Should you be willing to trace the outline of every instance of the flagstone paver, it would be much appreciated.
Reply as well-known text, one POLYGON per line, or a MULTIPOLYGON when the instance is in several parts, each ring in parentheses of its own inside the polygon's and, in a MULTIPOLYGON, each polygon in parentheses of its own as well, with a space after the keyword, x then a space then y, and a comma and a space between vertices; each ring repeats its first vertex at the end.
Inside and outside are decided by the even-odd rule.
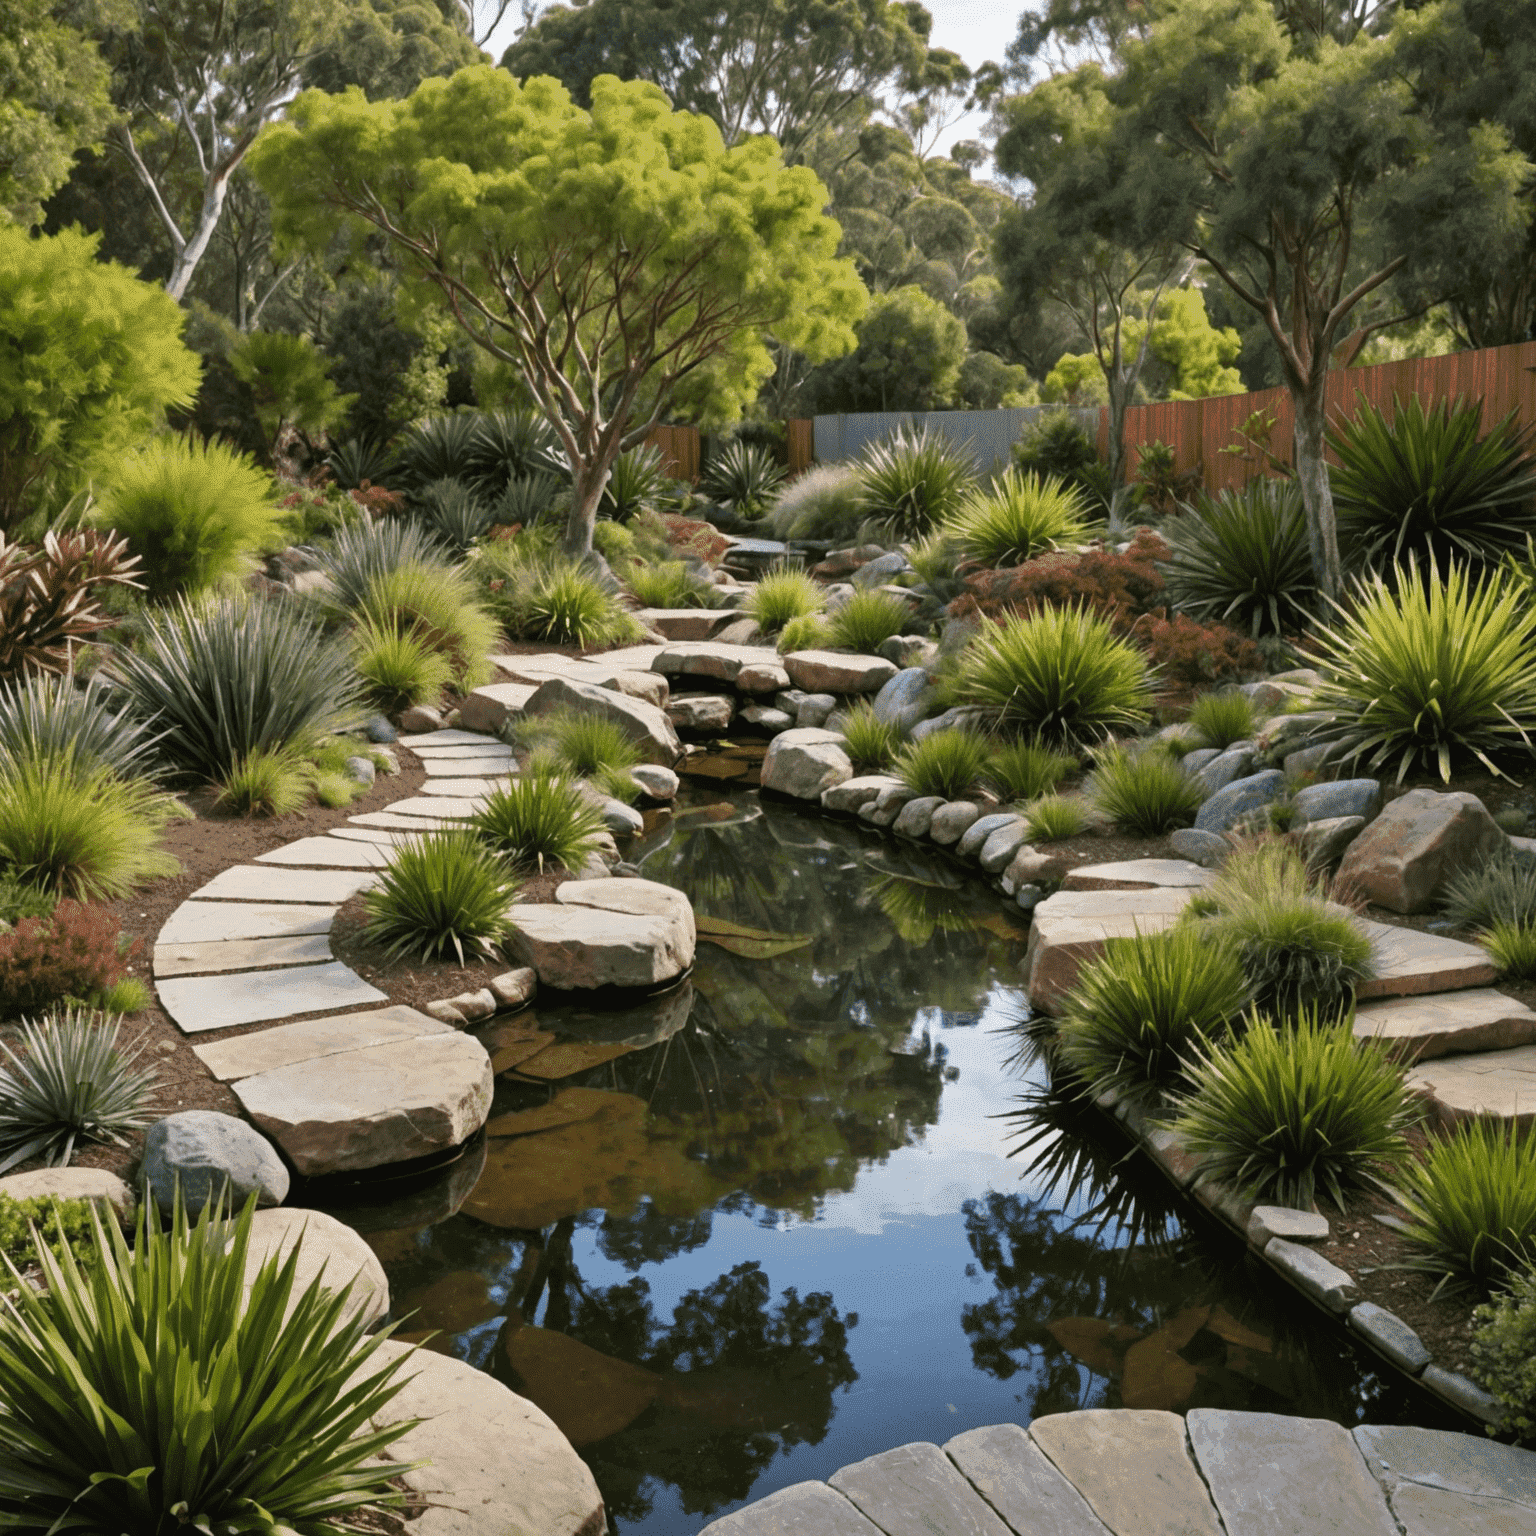
POLYGON ((296 870, 257 865, 232 865, 192 894, 193 899, 263 902, 317 903, 338 905, 375 883, 376 876, 372 871, 330 870, 296 870))
POLYGON ((393 802, 378 813, 402 817, 423 817, 464 820, 472 817, 484 802, 478 798, 422 795, 393 802))
POLYGON ((461 826, 466 818, 457 815, 419 813, 407 816, 389 812, 366 812, 352 818, 352 826, 366 829, 389 830, 419 836, 445 828, 461 826))
POLYGON ((265 1072, 357 1049, 451 1033, 452 1028, 402 1004, 367 1011, 302 1021, 195 1047, 194 1052, 219 1081, 236 1081, 265 1072))
POLYGON ((155 978, 257 969, 269 969, 276 966, 319 963, 331 959, 328 934, 321 932, 272 938, 240 939, 184 943, 157 942, 153 952, 153 973, 155 978))
POLYGON ((477 801, 509 783, 511 776, 501 775, 493 778, 480 776, 446 778, 428 781, 421 786, 421 793, 425 796, 448 798, 453 797, 463 797, 477 801))
POLYGON ((1141 859, 1084 866, 1068 871, 1063 879, 1062 888, 1071 891, 1200 887, 1210 882, 1213 872, 1184 859, 1141 859))
POLYGON ((515 760, 509 757, 480 756, 471 758, 442 758, 422 763, 428 778, 423 792, 432 792, 433 781, 452 780, 462 778, 504 778, 510 776, 515 767, 515 760))
POLYGON ((404 831, 390 831, 369 826, 361 827, 350 825, 329 828, 328 836, 339 840, 369 843, 382 847, 397 847, 410 842, 416 836, 420 836, 420 830, 404 831))
POLYGON ((1398 1046, 1421 1061, 1460 1053, 1492 1051, 1536 1043, 1536 1011, 1494 989, 1484 987, 1437 995, 1397 998, 1361 1003, 1356 1010, 1354 1033, 1358 1039, 1373 1039, 1398 1046))
POLYGON ((1438 935, 1371 921, 1362 921, 1362 925, 1375 943, 1376 975, 1357 988, 1359 998, 1417 995, 1485 986, 1496 979, 1497 971, 1484 950, 1475 945, 1438 935))
POLYGON ((360 869, 376 869, 385 867, 389 858, 383 849, 360 842, 350 842, 322 836, 304 838, 257 856, 256 863, 290 866, 307 866, 360 869))
POLYGON ((188 900, 174 911, 158 935, 157 944, 274 937, 329 932, 337 907, 275 902, 232 903, 188 900))
POLYGON ((444 728, 435 731, 398 737, 398 744, 414 750, 419 746, 451 746, 458 745, 483 746, 489 739, 481 733, 453 728, 444 728))
POLYGON ((157 988, 163 1008, 186 1033, 201 1032, 372 1003, 388 1001, 387 995, 369 984, 342 962, 332 961, 324 964, 209 976, 157 977, 157 988))

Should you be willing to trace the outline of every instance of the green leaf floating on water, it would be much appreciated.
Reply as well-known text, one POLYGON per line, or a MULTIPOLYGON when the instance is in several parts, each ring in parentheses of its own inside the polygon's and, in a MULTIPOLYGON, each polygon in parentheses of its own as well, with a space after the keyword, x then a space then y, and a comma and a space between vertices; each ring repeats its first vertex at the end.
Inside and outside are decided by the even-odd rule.
POLYGON ((770 959, 803 948, 812 942, 812 935, 782 934, 756 929, 724 920, 695 914, 696 927, 699 938, 715 944, 734 954, 753 959, 770 959))

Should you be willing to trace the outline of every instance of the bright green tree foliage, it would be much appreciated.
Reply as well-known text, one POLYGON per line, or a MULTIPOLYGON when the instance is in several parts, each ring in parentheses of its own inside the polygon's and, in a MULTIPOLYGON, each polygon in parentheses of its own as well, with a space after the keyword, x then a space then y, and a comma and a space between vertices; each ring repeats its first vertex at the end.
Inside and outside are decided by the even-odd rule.
POLYGON ((189 404, 199 384, 199 361, 181 342, 182 311, 164 292, 117 265, 95 260, 97 237, 70 230, 51 237, 30 237, 18 228, 0 228, 0 533, 14 527, 25 515, 63 500, 154 431, 168 406, 189 404))
POLYGON ((557 80, 518 81, 501 69, 477 67, 426 82, 405 101, 370 103, 355 88, 338 97, 305 92, 253 150, 253 169, 272 201, 279 236, 319 247, 340 228, 383 233, 410 275, 414 299, 444 305, 480 348, 516 369, 558 435, 574 478, 567 551, 587 554, 598 502, 615 457, 640 441, 677 399, 708 420, 735 420, 771 369, 768 336, 822 361, 850 348, 866 296, 851 263, 835 259, 838 227, 822 214, 827 192, 809 169, 787 169, 773 140, 753 137, 727 149, 712 121, 672 109, 658 87, 606 77, 593 81, 591 111, 577 107, 557 80))
POLYGON ((305 84, 334 93, 353 85, 361 86, 370 97, 404 97, 426 78, 449 75, 461 67, 486 61, 466 30, 463 11, 457 5, 441 8, 431 0, 356 0, 342 9, 334 41, 311 60, 304 71, 305 84))
POLYGON ((817 412, 920 411, 945 408, 954 398, 967 352, 966 327, 947 308, 913 285, 875 296, 858 328, 857 350, 816 370, 804 388, 812 410, 817 412))
POLYGON ((242 337, 230 355, 231 370, 250 388, 253 402, 269 451, 274 451, 285 428, 292 427, 308 438, 338 425, 353 404, 351 396, 343 396, 328 375, 326 359, 308 337, 278 332, 255 332, 242 337))

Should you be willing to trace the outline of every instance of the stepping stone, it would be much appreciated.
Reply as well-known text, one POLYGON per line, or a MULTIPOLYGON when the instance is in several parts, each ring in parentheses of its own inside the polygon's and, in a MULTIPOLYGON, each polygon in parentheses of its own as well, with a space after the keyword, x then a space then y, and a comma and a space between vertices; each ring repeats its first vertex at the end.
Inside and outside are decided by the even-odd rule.
POLYGON ((469 1036, 452 1030, 296 1062, 240 1080, 232 1090, 256 1125, 277 1143, 299 1174, 311 1176, 379 1167, 449 1150, 473 1135, 487 1119, 494 1089, 490 1060, 481 1043, 469 1036))
POLYGON ((258 856, 256 862, 260 864, 276 864, 288 866, 312 866, 354 869, 373 869, 385 867, 388 858, 382 851, 365 843, 346 842, 324 836, 305 838, 258 856))
POLYGON ((492 737, 477 737, 475 743, 439 747, 423 745, 413 749, 429 772, 433 771, 432 765, 459 760, 479 758, 494 758, 502 760, 510 760, 515 756, 513 748, 492 737))
POLYGON ((1229 1536, 1291 1536, 1300 1532, 1328 1532, 1332 1536, 1399 1536, 1381 1488, 1368 1471, 1348 1428, 1334 1422, 1269 1414, 1196 1408, 1189 1412, 1185 1421, 1194 1456, 1229 1536))
POLYGON ((491 747, 495 745, 495 739, 484 734, 456 728, 444 728, 436 731, 399 737, 397 744, 414 749, 419 746, 470 746, 491 747))
POLYGON ((829 1480, 829 1487, 843 1494, 887 1536, 928 1536, 941 1532, 948 1536, 1012 1536, 1008 1528, 936 1444, 914 1442, 840 1469, 829 1480))
POLYGON ((218 1042, 193 1047, 194 1052, 218 1081, 233 1082, 265 1072, 354 1050, 456 1032, 452 1028, 402 1004, 380 1009, 298 1022, 218 1042))
POLYGON ((157 977, 222 972, 322 962, 332 959, 328 937, 325 932, 276 938, 184 943, 157 942, 153 954, 153 974, 157 977))
POLYGON ((1410 1536, 1437 1536, 1454 1531, 1457 1536, 1504 1536, 1536 1530, 1536 1454, 1527 1449, 1502 1445, 1480 1436, 1406 1426, 1359 1426, 1352 1433, 1371 1474, 1383 1485, 1396 1517, 1410 1536))
POLYGON ((1477 988, 1443 995, 1365 1003, 1357 1008, 1353 1034, 1359 1039, 1374 1039, 1402 1047, 1415 1059, 1424 1060, 1462 1053, 1492 1051, 1536 1043, 1536 1010, 1491 988, 1477 988))
POLYGON ((425 759, 423 765, 429 781, 423 792, 428 793, 436 792, 431 784, 432 780, 449 780, 462 777, 479 778, 494 778, 505 777, 515 771, 515 760, 510 753, 503 757, 478 756, 471 758, 441 758, 425 759))
POLYGON ((1499 1051, 1444 1057, 1416 1067, 1408 1076, 1408 1086, 1428 1099, 1432 1114, 1446 1127, 1479 1116, 1512 1123, 1524 1129, 1536 1122, 1536 1044, 1499 1051))
MULTIPOLYGON (((399 817, 415 817, 463 820, 473 816, 480 807, 479 800, 463 797, 435 796, 423 795, 394 802, 384 807, 383 813, 399 817)), ((351 819, 359 821, 361 817, 351 819)))
POLYGON ((1150 858, 1077 867, 1066 873, 1062 888, 1069 891, 1124 890, 1155 888, 1187 888, 1204 886, 1211 878, 1211 871, 1187 860, 1150 858))
POLYGON ((334 961, 326 964, 213 976, 157 980, 156 987, 163 1008, 186 1033, 194 1033, 389 1000, 387 995, 367 983, 342 962, 334 961))
POLYGON ((977 1429, 957 1436, 945 1444, 944 1451, 973 1485, 1014 1530, 1037 1536, 1105 1536, 1105 1528, 1083 1498, 1019 1425, 1009 1424, 977 1429))
POLYGON ((489 683, 473 690, 460 707, 460 717, 473 729, 494 732, 508 721, 521 716, 536 689, 535 683, 524 681, 489 683))
POLYGON ((651 669, 666 676, 704 676, 734 683, 743 667, 757 665, 780 665, 780 659, 774 647, 746 646, 714 641, 702 641, 670 645, 660 650, 651 663, 651 669))
POLYGON ((782 663, 794 686, 812 693, 859 694, 876 692, 899 672, 895 664, 881 657, 851 654, 822 650, 805 650, 784 655, 782 663))
POLYGON ((733 610, 641 608, 635 616, 643 625, 659 633, 668 641, 706 641, 711 639, 722 629, 740 619, 743 615, 733 610))
POLYGON ((658 644, 644 644, 636 646, 626 647, 601 653, 601 661, 611 668, 634 672, 660 671, 654 665, 655 659, 669 647, 658 644))
POLYGON ((1031 1005, 1047 1013, 1058 1013, 1077 980, 1081 967, 1101 953, 1106 938, 1158 933, 1175 924, 1194 893, 1193 888, 1152 888, 1130 891, 1058 892, 1034 907, 1029 943, 1023 963, 1031 1005))
POLYGON ((331 828, 327 835, 340 840, 367 843, 382 847, 397 847, 412 841, 412 834, 407 832, 392 832, 370 827, 360 827, 346 825, 331 828))
POLYGON ((693 963, 696 939, 693 911, 686 897, 675 889, 644 880, 611 878, 568 883, 557 890, 554 904, 516 904, 511 913, 516 930, 505 946, 517 963, 534 968, 542 985, 563 990, 590 989, 605 986, 652 987, 677 977, 693 963))
MULTIPOLYGON (((390 812, 371 812, 359 814, 350 818, 349 826, 360 829, 382 829, 420 836, 440 830, 459 826, 465 818, 425 814, 401 815, 390 812)), ((344 835, 342 828, 334 829, 337 835, 344 835)))
POLYGON ((1441 936, 1362 919, 1362 925, 1376 944, 1377 977, 1358 986, 1357 995, 1362 999, 1423 994, 1486 986, 1497 978, 1497 970, 1485 952, 1475 945, 1441 936))
POLYGON ((189 900, 181 904, 171 915, 158 935, 157 945, 265 938, 329 933, 337 907, 278 903, 252 903, 239 905, 222 902, 203 902, 189 900))
POLYGON ((780 1490, 705 1527, 698 1536, 881 1536, 878 1527, 869 1522, 845 1496, 818 1482, 803 1482, 780 1490))
POLYGON ((376 878, 372 872, 292 870, 252 865, 233 865, 191 895, 193 899, 339 904, 373 885, 376 878))
POLYGON ((446 778, 427 781, 421 788, 422 796, 448 798, 462 797, 479 801, 510 780, 511 775, 503 775, 494 779, 482 777, 446 778))

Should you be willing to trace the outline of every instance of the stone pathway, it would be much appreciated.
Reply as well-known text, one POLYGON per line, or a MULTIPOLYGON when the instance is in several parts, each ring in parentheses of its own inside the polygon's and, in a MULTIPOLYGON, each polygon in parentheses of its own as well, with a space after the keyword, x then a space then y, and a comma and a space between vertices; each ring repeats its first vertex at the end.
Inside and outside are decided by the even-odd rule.
POLYGON ((1184 1417, 1161 1411, 1119 1409, 1068 1412, 1037 1419, 1027 1430, 1012 1424, 971 1430, 940 1446, 925 1442, 903 1446, 841 1469, 826 1481, 797 1483, 708 1525, 703 1536, 1203 1536, 1536 1536, 1536 1453, 1465 1435, 1409 1427, 1363 1426, 1350 1430, 1330 1421, 1197 1408, 1184 1417))

